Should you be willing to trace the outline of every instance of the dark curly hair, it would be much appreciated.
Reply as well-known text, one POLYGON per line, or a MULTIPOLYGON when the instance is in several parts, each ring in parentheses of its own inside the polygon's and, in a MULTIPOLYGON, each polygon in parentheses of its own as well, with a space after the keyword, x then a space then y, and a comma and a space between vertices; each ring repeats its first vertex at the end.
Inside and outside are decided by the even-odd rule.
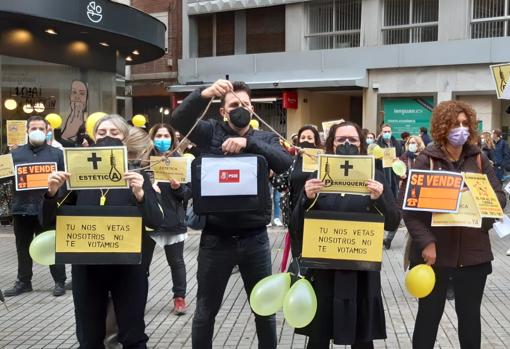
POLYGON ((299 129, 297 136, 298 141, 298 143, 302 133, 307 130, 311 131, 314 135, 314 143, 316 148, 320 148, 321 146, 321 142, 319 133, 316 127, 312 125, 305 125, 299 129))
POLYGON ((467 118, 467 124, 470 135, 467 141, 468 144, 476 144, 478 140, 477 125, 477 118, 475 110, 467 102, 450 100, 442 102, 433 109, 431 123, 431 135, 436 143, 442 146, 446 145, 448 142, 448 135, 450 130, 458 126, 457 118, 460 113, 464 113, 467 118))
POLYGON ((325 142, 325 152, 328 154, 335 154, 334 147, 334 142, 335 136, 337 129, 342 127, 351 126, 355 128, 358 134, 360 141, 360 155, 367 155, 367 147, 365 139, 366 138, 361 128, 358 124, 349 121, 345 121, 338 124, 333 125, 330 129, 327 138, 325 142))

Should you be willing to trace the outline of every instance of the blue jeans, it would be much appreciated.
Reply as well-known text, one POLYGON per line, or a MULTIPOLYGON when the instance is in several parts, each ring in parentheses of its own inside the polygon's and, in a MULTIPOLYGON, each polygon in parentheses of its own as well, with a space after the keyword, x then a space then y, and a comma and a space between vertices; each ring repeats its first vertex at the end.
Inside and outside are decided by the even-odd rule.
MULTIPOLYGON (((250 235, 246 237, 224 237, 208 234, 202 234, 199 248, 197 274, 197 303, 192 325, 192 348, 197 349, 207 349, 212 348, 212 341, 214 329, 215 318, 220 308, 228 281, 234 266, 238 265, 248 297, 256 283, 264 277, 271 275, 271 252, 267 232, 264 227, 259 233, 250 235)), ((259 316, 255 314, 256 329, 260 348, 273 349, 277 347, 276 323, 275 316, 259 316)))
POLYGON ((281 219, 281 218, 280 199, 281 195, 279 191, 275 189, 273 189, 273 206, 274 218, 272 219, 277 219, 275 218, 281 219))

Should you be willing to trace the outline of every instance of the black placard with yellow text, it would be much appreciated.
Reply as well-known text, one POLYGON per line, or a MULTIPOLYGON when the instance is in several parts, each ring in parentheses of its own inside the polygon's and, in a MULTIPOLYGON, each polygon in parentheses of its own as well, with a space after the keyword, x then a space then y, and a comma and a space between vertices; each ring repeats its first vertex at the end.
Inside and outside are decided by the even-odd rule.
POLYGON ((304 222, 303 233, 302 262, 303 266, 320 269, 355 270, 370 270, 375 271, 380 270, 382 258, 382 245, 384 233, 384 216, 368 213, 350 213, 331 211, 314 210, 306 213, 304 222))
POLYGON ((56 229, 56 264, 140 264, 141 260, 142 218, 138 207, 126 206, 62 206, 57 210, 56 229))

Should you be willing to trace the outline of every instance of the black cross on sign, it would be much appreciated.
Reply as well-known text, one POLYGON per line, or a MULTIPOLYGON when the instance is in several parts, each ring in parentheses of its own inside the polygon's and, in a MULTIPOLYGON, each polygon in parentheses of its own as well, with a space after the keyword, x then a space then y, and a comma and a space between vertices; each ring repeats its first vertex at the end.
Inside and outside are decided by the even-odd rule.
POLYGON ((93 169, 96 170, 98 169, 98 167, 97 163, 103 160, 101 159, 103 158, 97 156, 95 152, 93 152, 92 155, 92 157, 87 158, 87 161, 93 163, 93 169))
POLYGON ((349 172, 349 169, 353 169, 353 165, 351 165, 350 166, 349 161, 345 161, 344 165, 341 165, 340 168, 343 169, 344 169, 344 176, 348 176, 349 172))

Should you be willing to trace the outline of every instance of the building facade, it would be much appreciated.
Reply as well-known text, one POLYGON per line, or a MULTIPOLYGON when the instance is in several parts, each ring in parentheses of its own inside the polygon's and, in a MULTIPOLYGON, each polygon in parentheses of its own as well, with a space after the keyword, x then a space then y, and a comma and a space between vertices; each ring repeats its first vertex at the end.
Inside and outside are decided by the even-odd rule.
POLYGON ((420 126, 428 126, 432 109, 438 102, 451 99, 465 100, 473 105, 478 113, 480 130, 488 130, 501 127, 507 133, 510 126, 510 118, 505 112, 510 103, 497 98, 494 80, 488 65, 508 62, 510 55, 510 6, 507 0, 319 0, 306 1, 272 0, 201 1, 183 0, 182 17, 183 50, 178 73, 179 84, 169 88, 178 94, 227 76, 232 80, 243 80, 249 83, 255 91, 255 96, 276 106, 278 113, 285 114, 283 128, 289 135, 307 123, 317 124, 342 118, 360 123, 366 128, 374 130, 384 121, 391 123, 396 134, 406 130, 416 133, 420 126), (297 95, 297 103, 283 109, 287 96, 297 95))
POLYGON ((124 0, 132 6, 155 17, 166 25, 165 49, 166 51, 164 55, 158 59, 148 63, 133 65, 129 73, 127 84, 127 89, 128 93, 127 100, 131 100, 132 106, 132 115, 137 114, 143 114, 147 116, 151 125, 168 119, 172 110, 173 93, 169 92, 166 87, 177 83, 177 66, 178 60, 182 55, 181 51, 182 45, 181 43, 182 39, 181 31, 182 27, 182 1, 178 0, 124 0))

